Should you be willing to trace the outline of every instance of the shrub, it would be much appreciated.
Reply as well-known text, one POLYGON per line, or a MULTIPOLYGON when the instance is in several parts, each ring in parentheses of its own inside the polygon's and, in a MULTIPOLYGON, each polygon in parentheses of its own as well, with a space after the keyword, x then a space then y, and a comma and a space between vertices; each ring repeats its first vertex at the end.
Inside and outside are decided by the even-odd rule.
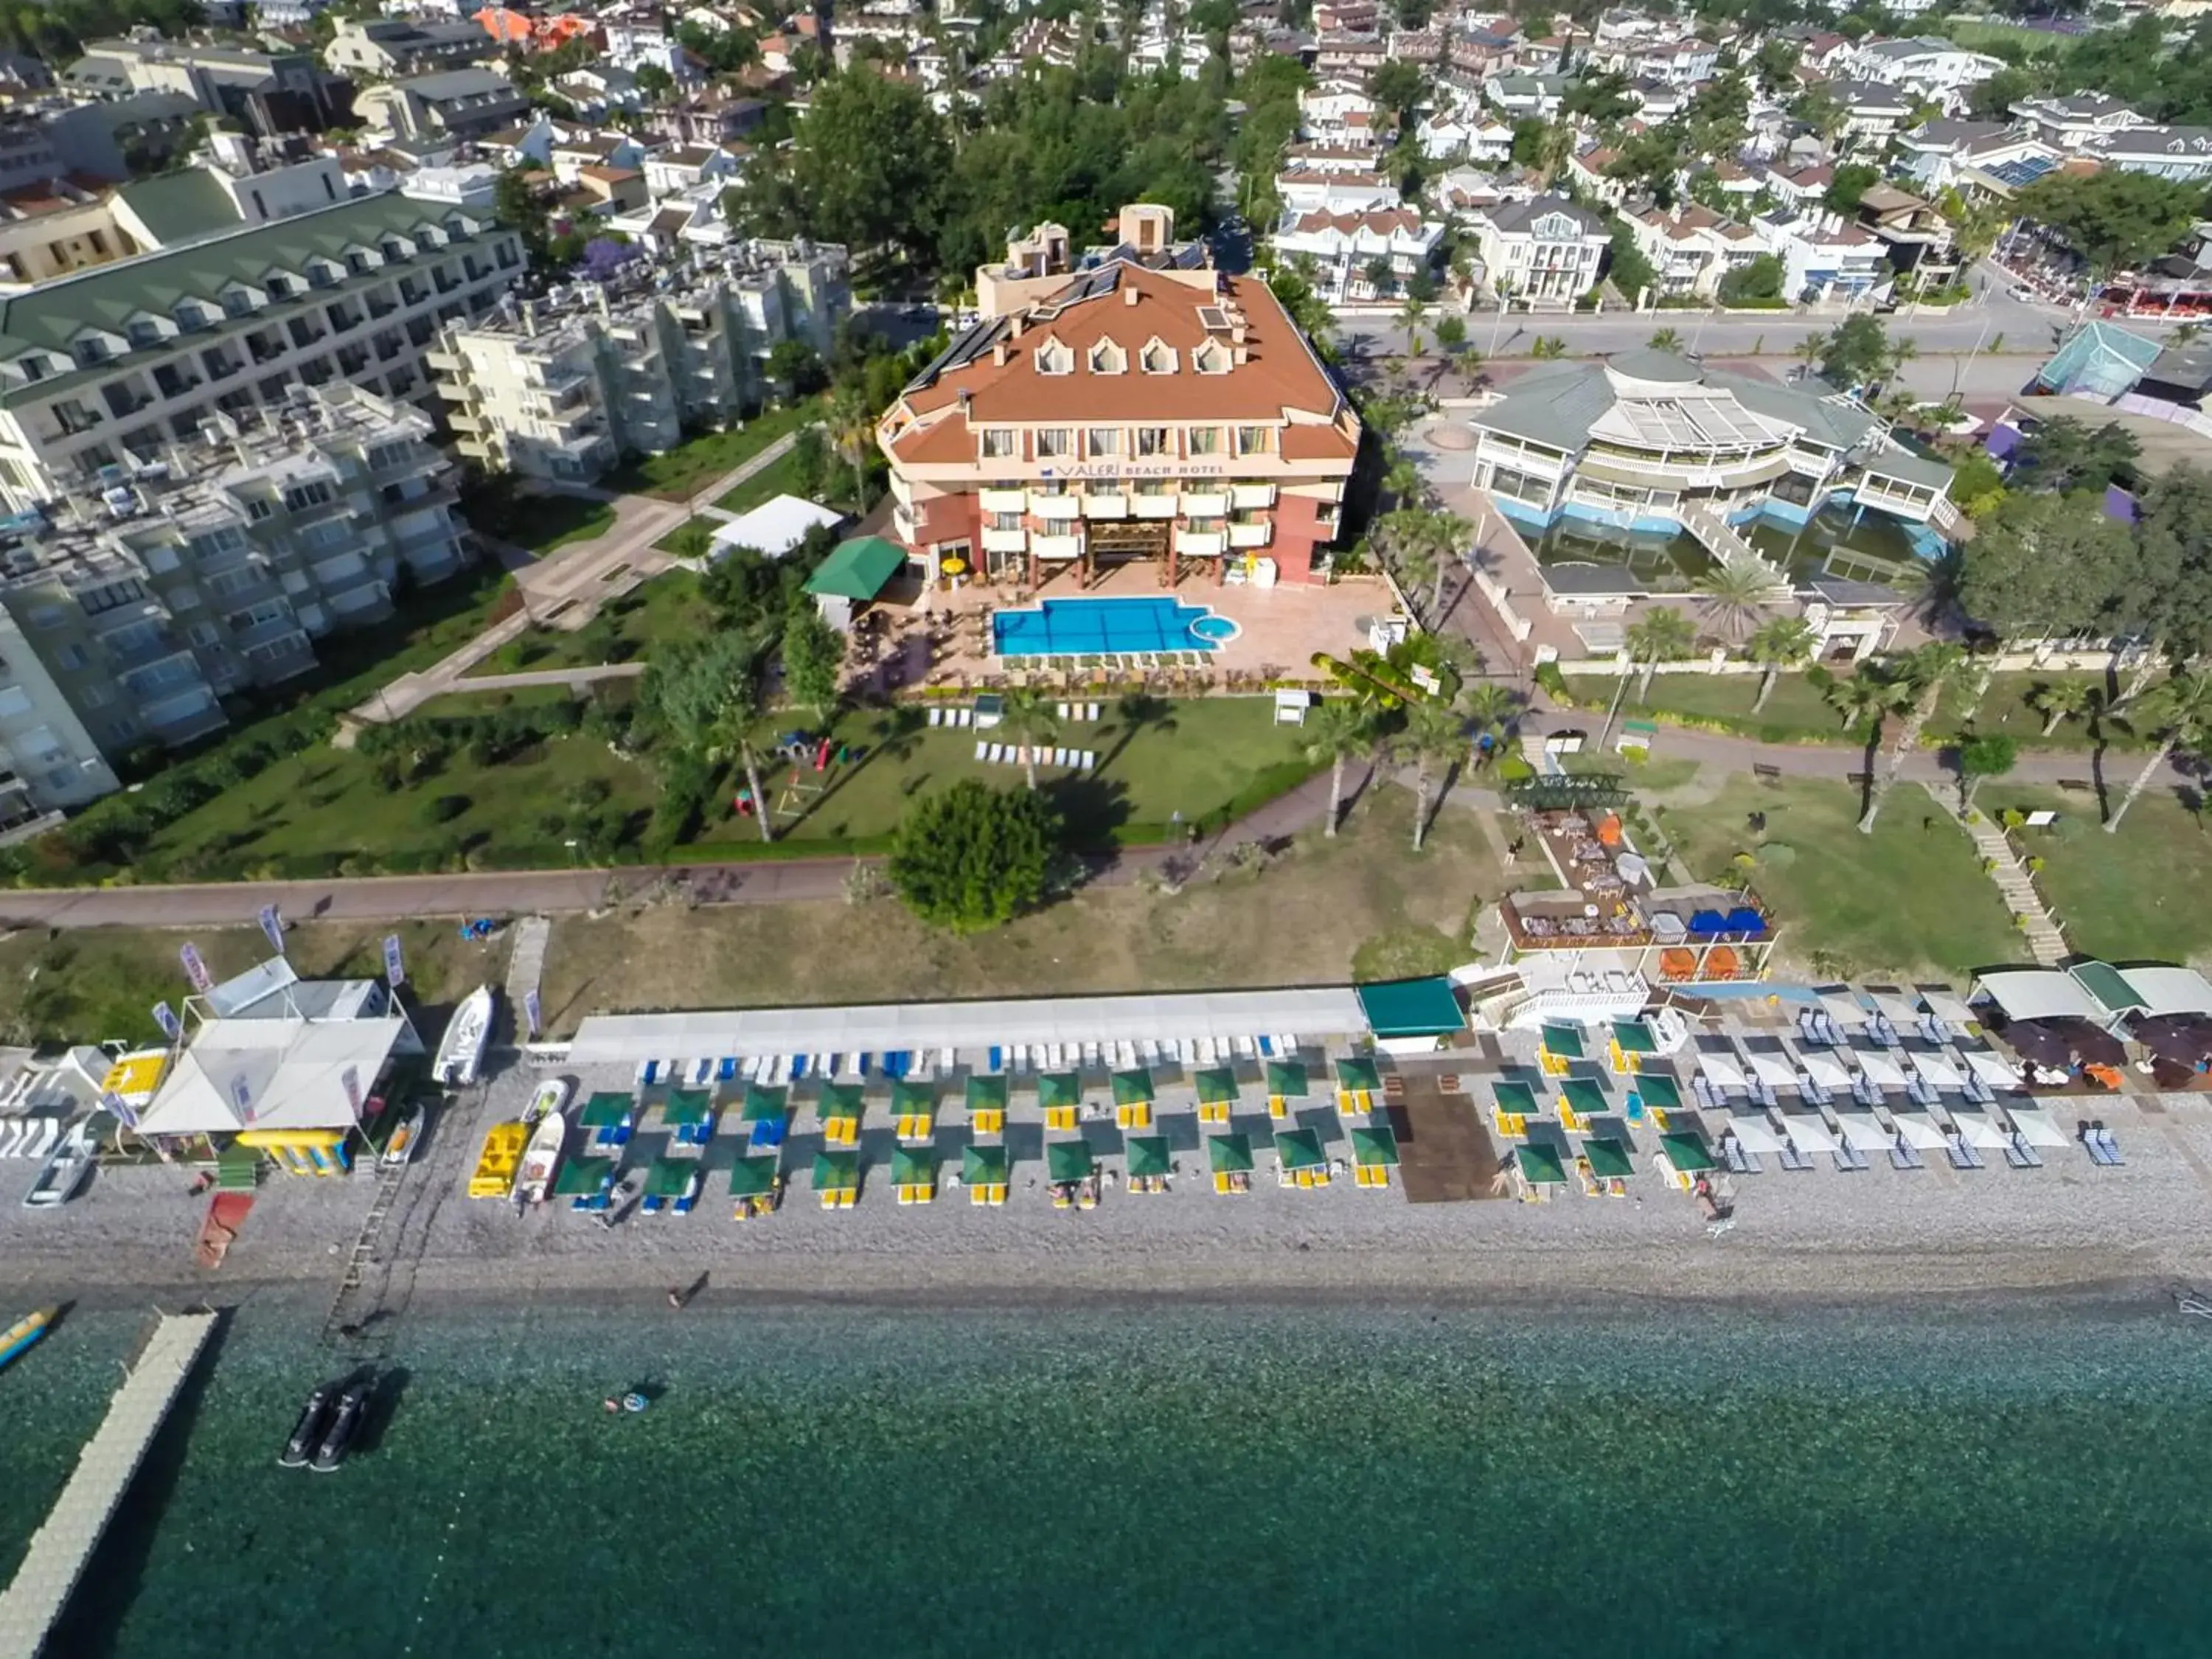
POLYGON ((447 823, 464 815, 472 805, 471 798, 464 794, 454 793, 437 796, 428 802, 423 809, 425 817, 431 823, 447 823))

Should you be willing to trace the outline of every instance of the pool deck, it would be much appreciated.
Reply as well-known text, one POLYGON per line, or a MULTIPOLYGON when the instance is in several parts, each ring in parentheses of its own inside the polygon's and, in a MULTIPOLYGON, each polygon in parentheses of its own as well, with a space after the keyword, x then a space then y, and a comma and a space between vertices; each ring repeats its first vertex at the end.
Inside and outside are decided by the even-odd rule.
POLYGON ((1086 589, 1070 571, 1028 592, 1008 585, 979 585, 919 595, 911 605, 878 606, 883 622, 860 637, 854 655, 854 678, 884 693, 927 685, 986 686, 1023 673, 1050 677, 1076 667, 1074 659, 999 659, 990 650, 990 612, 1003 608, 1029 608, 1049 599, 1172 598, 1182 605, 1207 607, 1236 623, 1240 632, 1209 653, 1206 667, 1186 672, 1214 682, 1312 678, 1311 658, 1320 651, 1341 655, 1366 644, 1365 621, 1395 608, 1388 586, 1375 576, 1348 577, 1330 585, 1218 586, 1204 573, 1190 574, 1171 592, 1159 586, 1160 565, 1136 562, 1117 568, 1086 589))

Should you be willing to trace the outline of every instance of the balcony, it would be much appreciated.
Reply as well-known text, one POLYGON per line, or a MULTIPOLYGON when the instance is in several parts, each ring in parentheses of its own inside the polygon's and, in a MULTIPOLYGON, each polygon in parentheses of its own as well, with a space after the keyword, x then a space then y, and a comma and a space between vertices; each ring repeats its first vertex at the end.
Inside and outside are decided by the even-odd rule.
POLYGON ((1083 533, 1040 533, 1032 538, 1031 550, 1040 561, 1068 562, 1079 558, 1084 552, 1086 538, 1083 533))
POLYGON ((1243 484, 1233 484, 1228 492, 1230 508, 1239 512, 1270 509, 1275 505, 1276 490, 1273 483, 1243 484))
POLYGON ((1019 529, 1007 530, 985 529, 981 532, 984 551, 1002 554, 1020 554, 1028 551, 1029 539, 1028 532, 1019 529))
POLYGON ((1009 513, 1021 513, 1028 509, 1028 496, 1026 492, 1019 489, 987 489, 978 492, 980 509, 986 514, 1009 513))
POLYGON ((1229 496, 1225 492, 1212 491, 1202 493, 1185 493, 1182 497, 1182 512, 1186 516, 1195 518, 1222 518, 1229 510, 1229 496))
POLYGON ((1271 522, 1231 525, 1227 532, 1231 549, 1240 550, 1261 549, 1269 545, 1272 540, 1273 525, 1271 522))
POLYGON ((1130 505, 1133 516, 1141 520, 1168 520, 1176 517, 1179 511, 1177 499, 1174 495, 1139 495, 1130 496, 1130 505))
POLYGON ((1129 513, 1129 496, 1121 491, 1101 492, 1095 491, 1082 498, 1082 512, 1085 518, 1116 520, 1127 517, 1129 513))
POLYGON ((1228 539, 1223 532, 1178 530, 1176 533, 1176 550, 1180 557, 1218 557, 1225 551, 1228 539))
POLYGON ((1030 510, 1038 518, 1048 521, 1062 523, 1079 519, 1081 510, 1081 498, 1070 495, 1038 495, 1030 496, 1030 510))

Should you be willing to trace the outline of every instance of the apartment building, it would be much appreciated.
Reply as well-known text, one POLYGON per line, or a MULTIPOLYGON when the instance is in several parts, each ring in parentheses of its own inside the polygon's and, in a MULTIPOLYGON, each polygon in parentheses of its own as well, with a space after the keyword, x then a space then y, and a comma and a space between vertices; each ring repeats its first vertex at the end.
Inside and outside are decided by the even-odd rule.
POLYGON ((366 21, 342 20, 323 52, 325 63, 332 69, 349 75, 369 75, 389 80, 465 67, 493 56, 497 50, 481 27, 472 21, 417 22, 397 19, 375 18, 366 21))
POLYGON ((2011 105, 2008 112, 2038 139, 2066 150, 2079 150, 2116 132, 2154 125, 2130 105, 2107 94, 2088 93, 2062 96, 2055 95, 2026 100, 2011 105))
POLYGON ((528 115, 531 100, 502 76, 493 70, 471 68, 441 71, 375 87, 362 94, 356 101, 361 118, 400 138, 419 140, 461 140, 479 137, 516 124, 528 115))
POLYGON ((2006 66, 2002 58, 1968 51, 1947 40, 1924 37, 1870 42, 1862 46, 1852 62, 1856 74, 1863 80, 1879 82, 1954 110, 1961 106, 1965 90, 1996 75, 2006 66))
POLYGON ((1232 563, 1257 582, 1322 580, 1360 438, 1359 419, 1263 281, 1200 268, 1152 267, 1120 260, 1078 273, 1045 299, 975 324, 906 388, 877 427, 896 499, 890 531, 925 576, 1012 574, 1035 582, 1054 569, 1077 569, 1086 580, 1109 565, 1158 561, 1165 586, 1194 568, 1224 580, 1232 563))
POLYGON ((321 129, 346 120, 350 108, 350 84, 327 71, 307 52, 273 52, 222 44, 173 40, 158 37, 96 40, 61 76, 66 85, 106 99, 135 94, 168 94, 188 97, 209 113, 229 117, 260 137, 321 129))
POLYGON ((430 396, 421 359, 442 325, 484 315, 524 268, 520 239, 483 216, 386 191, 161 248, 0 297, 0 498, 18 512, 62 494, 89 471, 156 457, 167 445, 192 438, 212 413, 236 415, 281 400, 293 386, 344 381, 376 394, 421 399, 430 396))
POLYGON ((672 275, 644 270, 615 283, 551 291, 545 301, 503 304, 491 319, 451 328, 429 360, 460 454, 490 468, 549 479, 584 480, 597 477, 625 453, 659 453, 681 443, 688 426, 726 422, 763 405, 775 392, 766 375, 767 360, 779 343, 797 339, 825 356, 850 305, 847 250, 837 245, 752 241, 735 244, 672 275))
POLYGON ((190 440, 167 446, 158 462, 88 477, 42 514, 17 514, 0 541, 0 836, 7 836, 26 806, 42 812, 77 805, 116 787, 106 758, 150 743, 179 744, 227 724, 222 698, 250 687, 278 684, 314 665, 316 637, 386 617, 400 572, 425 583, 453 574, 465 558, 451 461, 431 444, 432 422, 414 409, 342 385, 319 392, 298 387, 276 405, 236 419, 212 416, 190 440))
POLYGON ((1484 270, 1482 279, 1495 294, 1537 304, 1570 304, 1595 288, 1610 239, 1605 218, 1560 196, 1542 196, 1528 201, 1505 202, 1472 211, 1467 222, 1475 235, 1484 270))
POLYGON ((1271 245, 1277 257, 1286 261, 1310 260, 1315 293, 1332 305, 1383 302, 1403 296, 1419 276, 1432 274, 1441 254, 1445 226, 1411 208, 1400 206, 1345 211, 1285 210, 1270 235, 1271 245))

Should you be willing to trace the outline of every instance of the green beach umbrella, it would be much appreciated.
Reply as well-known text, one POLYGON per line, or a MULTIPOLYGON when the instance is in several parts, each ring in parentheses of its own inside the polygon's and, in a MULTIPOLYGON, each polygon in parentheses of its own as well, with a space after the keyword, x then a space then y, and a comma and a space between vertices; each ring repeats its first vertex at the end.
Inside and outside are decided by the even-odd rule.
POLYGON ((1542 1048, 1550 1054, 1571 1060, 1584 1058, 1583 1037, 1579 1027, 1570 1024, 1547 1022, 1541 1026, 1540 1039, 1542 1048))
POLYGON ((1615 1020, 1611 1026, 1614 1041, 1625 1054, 1642 1055, 1656 1054, 1657 1050, 1656 1040, 1647 1022, 1638 1020, 1615 1020))
POLYGON ((1541 1112, 1532 1088, 1528 1084, 1510 1080, 1500 1080, 1492 1084, 1492 1090, 1496 1109, 1502 1115, 1529 1118, 1541 1116, 1541 1112))
POLYGON ((1148 1068, 1139 1067, 1114 1072, 1111 1080, 1114 1100, 1117 1107, 1148 1104, 1154 1099, 1152 1080, 1148 1068))
POLYGON ((1164 1136, 1142 1136, 1127 1139, 1127 1175, 1133 1178, 1146 1178, 1169 1176, 1171 1162, 1169 1143, 1164 1136))
POLYGON ((1207 1147, 1210 1168, 1216 1174, 1247 1173, 1254 1168, 1254 1158, 1249 1137, 1243 1133, 1207 1137, 1207 1147))
POLYGON ((1069 1071, 1042 1073, 1037 1079, 1040 1106, 1047 1110, 1078 1107, 1081 1102, 1081 1088, 1078 1073, 1069 1071))
POLYGON ((696 1159, 665 1157, 655 1160, 648 1168, 645 1190, 647 1195, 667 1199, 678 1198, 701 1166, 696 1159))
POLYGON ((1054 1142, 1048 1147, 1048 1179, 1054 1184, 1081 1181, 1089 1177, 1094 1170, 1095 1160, 1089 1143, 1080 1140, 1054 1142))
POLYGON ((819 1114, 823 1120, 843 1119, 858 1120, 864 1115, 864 1099, 862 1085, 859 1083, 836 1082, 823 1085, 819 1103, 819 1114))
POLYGON ((789 1092, 787 1088, 750 1084, 746 1089, 742 1114, 744 1121, 750 1122, 780 1120, 789 1116, 789 1092))
POLYGON ((859 1183, 860 1164, 857 1152, 822 1152, 815 1158, 811 1173, 812 1186, 817 1191, 856 1188, 859 1183))
POLYGON ((593 1129, 615 1127, 628 1121, 635 1113, 635 1101, 629 1093, 620 1091, 599 1091, 588 1097, 579 1121, 584 1127, 593 1129))
POLYGON ((1307 1067, 1300 1061, 1270 1060, 1266 1068, 1266 1086, 1268 1096, 1286 1098, 1303 1098, 1308 1094, 1310 1086, 1307 1067))
POLYGON ((1233 1105, 1238 1097, 1238 1089, 1234 1073, 1227 1067, 1212 1067, 1194 1073, 1192 1079, 1197 1102, 1200 1105, 1233 1105))
POLYGON ((916 1149, 902 1147, 894 1151, 891 1167, 893 1186, 934 1186, 936 1171, 936 1158, 933 1150, 926 1148, 916 1149))
POLYGON ((1327 1162, 1317 1133, 1304 1129, 1278 1133, 1274 1137, 1275 1149, 1283 1168, 1294 1170, 1322 1167, 1327 1162))
POLYGON ((1337 1060, 1336 1066, 1340 1090, 1350 1092, 1364 1091, 1371 1095, 1380 1093, 1382 1086, 1378 1066, 1373 1060, 1364 1058, 1348 1057, 1337 1060))
POLYGON ((901 1079, 894 1083, 890 1103, 894 1116, 920 1115, 934 1115, 939 1097, 934 1085, 927 1081, 901 1079))
POLYGON ((1400 1161, 1398 1147, 1395 1134, 1385 1127, 1352 1128, 1349 1137, 1353 1164, 1362 1166, 1396 1166, 1400 1161))
POLYGON ((970 1145, 963 1150, 963 1182, 970 1187, 1008 1184, 1010 1163, 1006 1148, 1002 1145, 978 1146, 970 1145))
POLYGON ((1661 1146, 1669 1162, 1679 1173, 1695 1173, 1711 1170, 1716 1165, 1702 1139, 1695 1134, 1686 1133, 1672 1133, 1660 1136, 1661 1146))
POLYGON ((1569 1079, 1562 1081, 1559 1091, 1571 1110, 1580 1118, 1601 1114, 1607 1109, 1607 1101, 1601 1086, 1591 1079, 1569 1079))
POLYGON ((1620 1140, 1609 1138, 1592 1138, 1583 1142, 1581 1153, 1588 1160, 1592 1175, 1601 1179, 1626 1178, 1633 1174, 1633 1164, 1628 1146, 1620 1140))
POLYGON ((771 1193, 778 1171, 778 1159, 773 1156, 739 1158, 731 1167, 729 1189, 732 1197, 765 1197, 771 1193))
POLYGON ((1524 1179, 1533 1185, 1565 1185, 1567 1177, 1559 1149, 1549 1146, 1524 1145, 1515 1149, 1518 1167, 1524 1179))
POLYGON ((615 1162, 611 1158, 568 1159, 558 1169, 552 1191, 555 1196, 569 1197, 592 1194, 603 1190, 611 1182, 615 1162))
POLYGON ((1647 1109, 1674 1110, 1681 1109, 1683 1099, 1679 1085, 1673 1078, 1662 1073, 1638 1073, 1632 1087, 1647 1109))
POLYGON ((662 1121, 669 1127, 693 1127, 708 1122, 714 1115, 711 1092, 707 1090, 672 1090, 662 1107, 662 1121))
POLYGON ((971 1074, 966 1079, 964 1103, 968 1111, 988 1110, 1005 1111, 1009 1094, 1007 1079, 1002 1074, 971 1074))

